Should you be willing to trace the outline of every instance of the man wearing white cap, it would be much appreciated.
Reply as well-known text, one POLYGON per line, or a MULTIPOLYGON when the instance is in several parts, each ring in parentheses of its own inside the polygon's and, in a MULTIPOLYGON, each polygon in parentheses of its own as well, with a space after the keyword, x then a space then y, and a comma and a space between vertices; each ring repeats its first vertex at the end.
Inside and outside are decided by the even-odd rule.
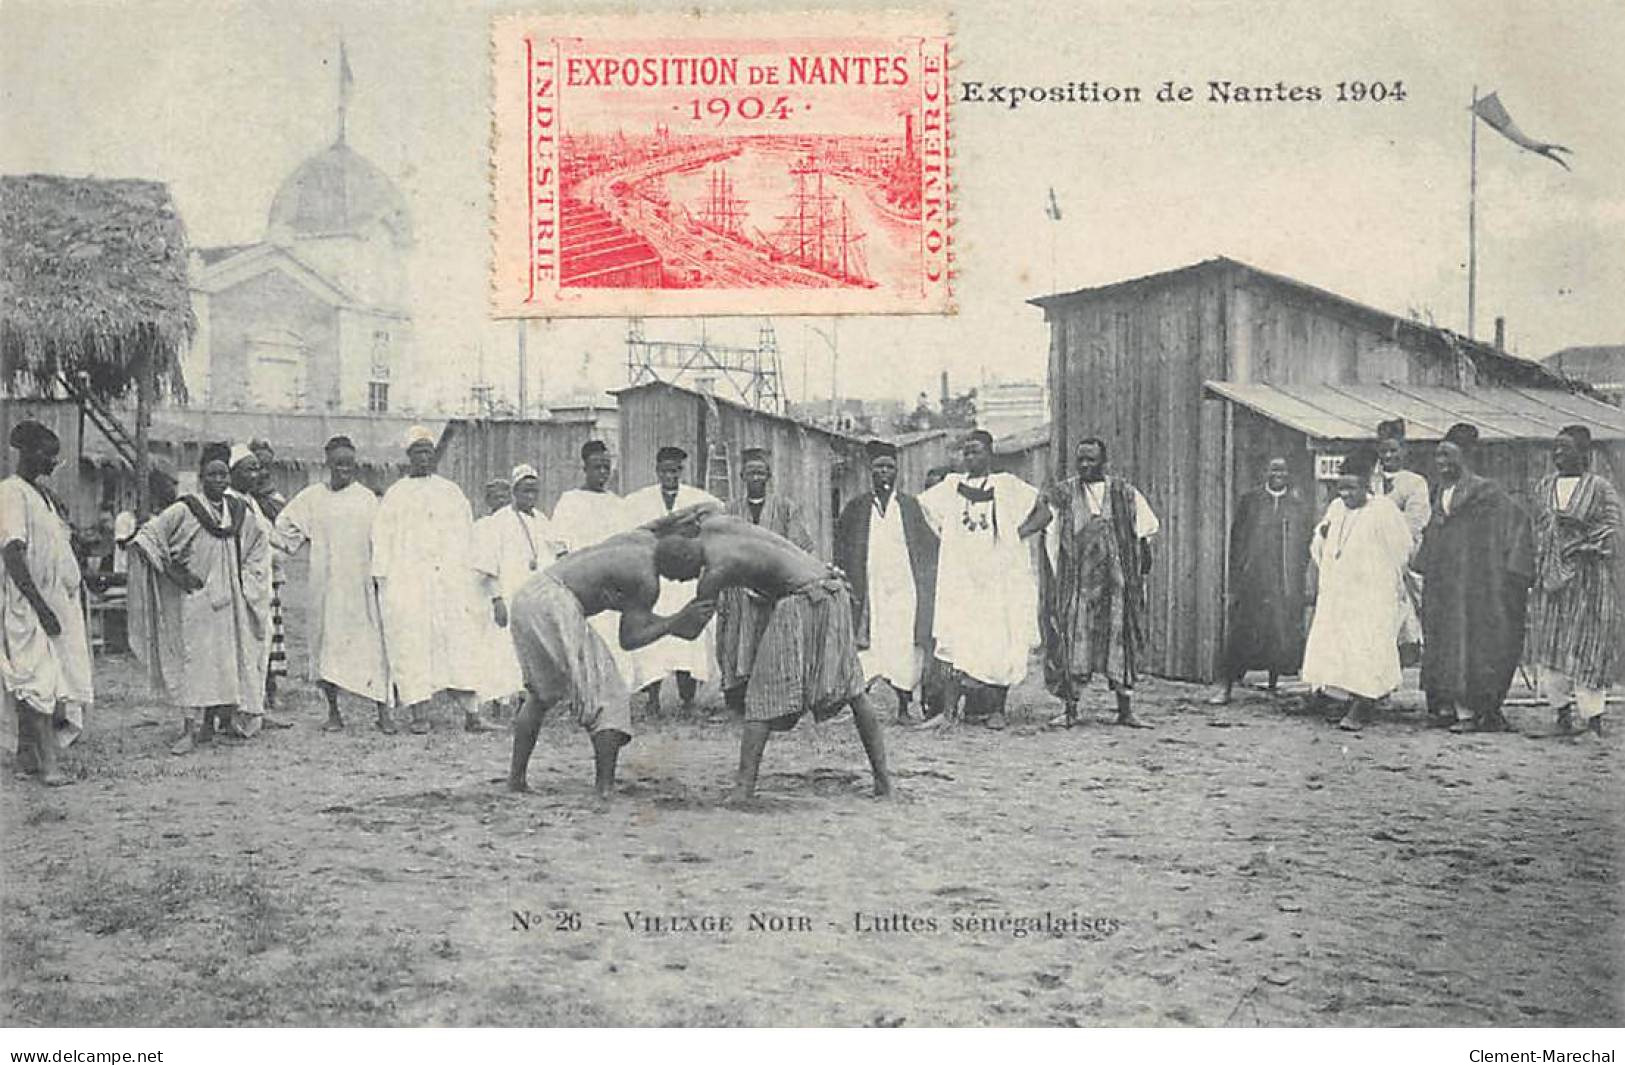
POLYGON ((479 692, 481 702, 507 700, 522 693, 524 685, 512 642, 507 632, 509 604, 520 587, 537 572, 550 566, 560 552, 548 519, 535 507, 540 489, 539 473, 530 464, 515 465, 510 477, 511 503, 476 523, 476 552, 474 562, 490 622, 498 631, 490 649, 492 658, 479 692))
POLYGON ((486 729, 478 718, 475 691, 478 685, 479 659, 475 652, 477 597, 471 554, 473 519, 469 502, 457 485, 435 473, 437 454, 434 436, 428 429, 416 425, 407 433, 408 474, 387 489, 372 526, 372 574, 377 583, 391 681, 399 704, 411 710, 410 730, 418 735, 430 732, 429 701, 440 691, 449 691, 463 711, 465 727, 472 732, 486 729))
MULTIPOLYGON (((646 691, 650 713, 658 713, 660 685, 666 673, 675 672, 680 696, 685 708, 692 705, 699 684, 709 677, 714 656, 712 626, 707 626, 701 639, 665 637, 633 653, 633 687, 646 691)), ((682 480, 688 454, 683 448, 667 444, 656 451, 657 483, 626 496, 624 514, 629 525, 641 525, 701 503, 721 504, 713 495, 682 480)), ((656 611, 668 615, 675 614, 694 597, 694 581, 662 580, 656 611)))

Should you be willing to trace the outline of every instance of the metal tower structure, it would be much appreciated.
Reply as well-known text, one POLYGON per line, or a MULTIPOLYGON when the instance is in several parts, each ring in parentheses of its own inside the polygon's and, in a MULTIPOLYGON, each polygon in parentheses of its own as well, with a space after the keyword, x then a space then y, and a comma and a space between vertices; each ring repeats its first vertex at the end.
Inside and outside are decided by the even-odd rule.
POLYGON ((763 320, 755 348, 710 343, 702 320, 699 342, 652 340, 645 337, 642 318, 628 319, 627 346, 628 383, 634 386, 654 381, 678 384, 712 395, 718 395, 768 413, 783 414, 785 406, 779 350, 771 320, 763 320))

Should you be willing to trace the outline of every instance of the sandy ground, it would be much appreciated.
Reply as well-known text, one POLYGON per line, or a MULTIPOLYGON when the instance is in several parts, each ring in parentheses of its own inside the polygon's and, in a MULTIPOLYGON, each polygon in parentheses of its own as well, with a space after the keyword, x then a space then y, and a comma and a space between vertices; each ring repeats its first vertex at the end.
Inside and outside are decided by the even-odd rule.
POLYGON ((1519 734, 1450 737, 1399 711, 1352 737, 1254 691, 1213 709, 1197 687, 1152 682, 1140 700, 1150 732, 1110 728, 1104 691, 1086 728, 1051 733, 1040 727, 1057 706, 1031 683, 1014 694, 1011 730, 887 731, 904 802, 872 801, 861 750, 847 719, 777 737, 768 749, 758 810, 721 805, 736 757, 737 729, 695 720, 649 720, 623 757, 621 795, 606 811, 594 808, 586 737, 557 721, 543 731, 527 797, 503 791, 507 735, 465 736, 442 708, 434 735, 382 737, 356 704, 347 735, 321 735, 315 691, 295 683, 287 711, 298 727, 177 759, 167 754, 176 718, 151 700, 128 659, 98 659, 99 702, 84 740, 67 758, 78 785, 52 792, 6 774, 3 795, 3 1019, 19 1025, 559 1025, 1617 1025, 1625 1022, 1620 881, 1622 832, 1621 742, 1550 739, 1544 711, 1514 710, 1519 734), (1064 935, 1017 934, 1015 919, 1072 921, 1064 935), (676 930, 645 930, 653 915, 694 919, 676 930), (785 918, 780 930, 752 929, 751 913, 785 918))

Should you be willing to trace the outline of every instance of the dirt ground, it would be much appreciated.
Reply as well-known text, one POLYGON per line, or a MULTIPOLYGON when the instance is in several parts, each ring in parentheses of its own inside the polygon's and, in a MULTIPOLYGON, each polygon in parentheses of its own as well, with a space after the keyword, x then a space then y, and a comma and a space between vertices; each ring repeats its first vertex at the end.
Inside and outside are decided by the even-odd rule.
MULTIPOLYGON (((1253 690, 1216 709, 1195 686, 1151 682, 1140 697, 1149 732, 1110 728, 1104 691, 1086 728, 1044 731, 1056 704, 1031 682, 1013 695, 1011 729, 886 733, 904 802, 874 802, 857 737, 846 719, 776 737, 767 750, 759 809, 741 811, 721 804, 736 757, 737 729, 700 720, 648 720, 622 758, 620 796, 606 811, 594 808, 587 739, 559 721, 544 729, 526 797, 503 791, 507 735, 465 736, 442 707, 433 736, 380 736, 363 705, 351 706, 348 734, 322 735, 316 692, 296 682, 287 711, 297 727, 178 759, 167 754, 176 715, 152 701, 129 659, 98 658, 98 706, 67 764, 80 783, 55 791, 4 775, 3 1018, 7 1025, 1618 1025, 1625 1022, 1620 876, 1624 828, 1618 732, 1601 742, 1547 738, 1547 712, 1514 708, 1515 734, 1460 737, 1428 729, 1401 708, 1354 737, 1253 690), (751 914, 780 918, 773 930, 751 927, 751 914)), ((297 615, 291 632, 296 672, 303 665, 297 615)))

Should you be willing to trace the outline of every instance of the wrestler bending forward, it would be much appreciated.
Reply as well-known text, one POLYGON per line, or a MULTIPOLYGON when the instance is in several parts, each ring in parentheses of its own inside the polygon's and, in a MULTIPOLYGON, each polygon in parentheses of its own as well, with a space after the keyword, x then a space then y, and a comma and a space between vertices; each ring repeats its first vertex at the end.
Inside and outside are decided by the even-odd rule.
POLYGON ((696 602, 711 603, 724 588, 740 587, 773 603, 773 611, 758 645, 747 688, 736 798, 754 798, 761 758, 770 732, 789 730, 807 710, 821 722, 850 705, 861 742, 872 767, 875 795, 885 797, 892 793, 881 728, 868 699, 855 643, 850 591, 842 574, 785 539, 747 521, 702 504, 649 527, 660 534, 653 560, 660 576, 672 580, 698 580, 696 602))
POLYGON ((654 564, 657 536, 645 526, 569 554, 528 580, 514 596, 508 611, 508 624, 527 688, 524 706, 516 720, 508 786, 511 791, 527 791, 526 773, 544 713, 561 702, 590 734, 595 764, 595 790, 600 800, 607 800, 612 790, 619 751, 631 738, 629 691, 604 640, 587 624, 587 618, 604 610, 621 611, 619 641, 626 650, 634 650, 669 635, 691 640, 699 636, 715 611, 714 599, 699 596, 669 618, 653 613, 661 585, 654 564))

